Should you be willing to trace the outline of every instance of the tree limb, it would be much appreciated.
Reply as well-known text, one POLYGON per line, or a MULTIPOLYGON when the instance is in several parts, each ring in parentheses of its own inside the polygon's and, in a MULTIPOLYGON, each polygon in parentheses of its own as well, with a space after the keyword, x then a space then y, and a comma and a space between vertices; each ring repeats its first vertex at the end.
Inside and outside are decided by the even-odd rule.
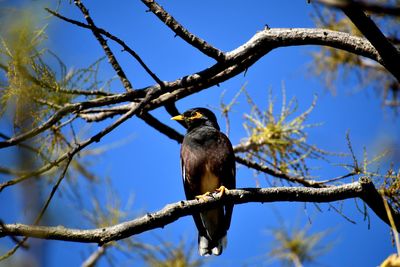
MULTIPOLYGON (((206 199, 206 201, 193 200, 183 201, 168 205, 159 211, 145 215, 139 218, 108 227, 87 230, 66 228, 62 226, 51 227, 43 226, 35 226, 20 224, 3 224, 0 228, 0 237, 9 236, 27 236, 36 238, 88 243, 97 243, 101 245, 111 241, 115 241, 157 228, 163 227, 181 218, 203 210, 210 209, 223 203, 230 202, 236 204, 241 204, 251 202, 313 202, 321 203, 356 198, 360 198, 386 223, 390 225, 385 209, 382 198, 376 190, 370 179, 366 178, 362 178, 357 182, 324 188, 286 187, 260 188, 253 188, 230 190, 221 198, 218 194, 214 194, 206 199)), ((400 213, 390 208, 396 225, 399 230, 400 224, 400 213)))
POLYGON ((369 12, 382 15, 400 16, 400 7, 398 6, 392 6, 365 1, 354 1, 332 0, 318 0, 315 2, 317 2, 338 8, 349 7, 349 6, 356 7, 369 12))
POLYGON ((371 43, 376 49, 384 62, 380 62, 396 78, 399 83, 400 81, 400 69, 399 65, 400 59, 400 53, 395 46, 391 44, 385 36, 377 26, 371 18, 366 15, 358 4, 351 1, 330 1, 326 1, 328 5, 332 4, 338 6, 346 15, 358 29, 371 43))
POLYGON ((178 36, 191 45, 196 48, 201 52, 210 57, 218 61, 225 61, 225 55, 223 52, 207 43, 206 41, 198 37, 191 33, 185 28, 169 14, 157 3, 153 0, 141 0, 150 10, 152 12, 167 26, 178 36))
POLYGON ((152 101, 146 105, 143 110, 148 111, 178 100, 195 93, 223 82, 239 74, 247 69, 261 58, 272 50, 280 47, 306 45, 324 45, 343 50, 372 59, 382 64, 383 62, 381 58, 373 46, 364 38, 356 37, 346 33, 320 29, 266 29, 255 34, 248 42, 226 54, 226 61, 217 63, 210 67, 198 72, 184 77, 171 82, 164 82, 163 90, 158 90, 162 87, 159 84, 128 92, 81 102, 64 105, 64 107, 56 111, 47 121, 35 128, 18 136, 16 136, 4 141, 0 141, 0 148, 8 147, 17 144, 34 136, 46 130, 68 114, 91 108, 115 104, 130 101, 137 101, 144 97, 148 91, 153 90, 156 92, 152 101))

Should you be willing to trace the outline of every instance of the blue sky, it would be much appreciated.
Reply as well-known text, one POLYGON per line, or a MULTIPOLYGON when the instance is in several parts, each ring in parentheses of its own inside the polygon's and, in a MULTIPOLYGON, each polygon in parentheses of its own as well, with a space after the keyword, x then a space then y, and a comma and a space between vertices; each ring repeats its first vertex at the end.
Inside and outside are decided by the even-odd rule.
MULTIPOLYGON (((377 140, 398 138, 400 132, 399 119, 389 110, 381 107, 381 100, 378 93, 371 88, 356 93, 355 84, 338 82, 336 96, 332 95, 318 78, 308 75, 311 59, 310 54, 316 47, 304 46, 277 49, 268 54, 247 71, 246 77, 242 74, 216 87, 208 89, 176 103, 180 111, 196 106, 219 107, 221 93, 226 91, 225 98, 227 103, 245 83, 250 94, 261 108, 267 106, 268 92, 271 88, 279 111, 282 84, 284 82, 288 99, 296 96, 299 103, 299 114, 310 106, 314 95, 318 94, 318 103, 307 122, 324 124, 320 127, 308 130, 309 143, 332 152, 347 152, 345 134, 349 129, 356 154, 361 159, 364 145, 371 155, 376 152, 377 140)), ((231 228, 228 235, 228 247, 220 257, 210 259, 206 266, 252 266, 261 264, 261 259, 268 259, 271 237, 267 230, 280 226, 282 222, 277 216, 277 210, 286 225, 303 227, 310 219, 312 223, 310 232, 332 229, 331 234, 326 238, 336 244, 331 251, 316 260, 323 266, 376 266, 396 250, 392 247, 389 228, 370 211, 371 229, 356 208, 354 200, 344 201, 344 213, 357 223, 353 225, 326 205, 320 205, 320 212, 312 204, 294 203, 248 204, 235 207, 231 228)), ((120 145, 93 159, 91 170, 100 176, 109 178, 124 204, 133 196, 134 202, 129 220, 144 212, 157 211, 167 204, 178 201, 184 198, 179 165, 179 145, 152 129, 136 118, 132 118, 91 148, 100 147, 105 144, 128 140, 124 145, 120 145)), ((313 9, 306 1, 252 1, 245 4, 241 1, 207 1, 160 1, 164 8, 189 30, 224 51, 229 51, 244 43, 267 24, 272 28, 314 27, 310 15, 313 9)), ((163 80, 170 81, 210 66, 212 61, 177 37, 151 13, 145 12, 147 8, 139 1, 120 1, 113 3, 109 1, 85 1, 97 25, 120 37, 137 52, 154 72, 163 80)), ((91 32, 55 19, 50 19, 46 44, 63 59, 67 66, 78 68, 87 66, 104 54, 91 32)), ((48 241, 49 254, 46 260, 48 266, 77 266, 96 246, 54 241, 48 241)), ((177 242, 182 238, 192 242, 197 236, 191 217, 185 217, 170 225, 138 236, 144 242, 156 242, 158 237, 166 241, 177 242)), ((82 220, 78 211, 66 199, 65 195, 59 194, 49 209, 55 225, 63 224, 67 227, 79 227, 82 220)), ((8 189, 0 194, 0 203, 11 203, 0 207, 0 219, 12 223, 24 217, 18 189, 8 189)), ((135 61, 110 42, 134 87, 141 88, 154 83, 135 61)), ((234 145, 247 135, 242 125, 244 113, 251 112, 245 98, 241 96, 231 115, 231 130, 230 139, 234 145)), ((263 186, 269 186, 263 177, 254 178, 253 172, 242 166, 238 166, 237 187, 255 187, 257 181, 263 186)), ((314 161, 312 167, 324 167, 314 173, 325 179, 347 173, 343 168, 326 166, 314 161)), ((65 0, 60 9, 61 14, 83 21, 82 15, 65 0)), ((184 133, 184 129, 170 120, 165 111, 161 109, 151 113, 164 122, 184 133)), ((100 74, 107 80, 115 75, 112 69, 104 61, 100 74)), ((100 184, 97 189, 100 203, 106 201, 104 184, 100 184)), ((90 128, 91 134, 113 121, 108 120, 90 128)), ((77 182, 83 193, 87 192, 87 183, 79 176, 77 182)), ((1 5, 24 4, 28 1, 1 1, 1 5)), ((2 250, 12 245, 9 240, 1 239, 0 246, 2 250)), ((335 163, 351 163, 350 158, 334 158, 335 163)), ((123 92, 122 87, 117 80, 113 85, 115 91, 123 92)), ((214 109, 224 131, 225 122, 218 112, 214 109)), ((267 266, 281 266, 276 261, 267 266)), ((100 266, 108 266, 107 262, 102 260, 100 266)), ((125 257, 117 253, 122 263, 125 257)))

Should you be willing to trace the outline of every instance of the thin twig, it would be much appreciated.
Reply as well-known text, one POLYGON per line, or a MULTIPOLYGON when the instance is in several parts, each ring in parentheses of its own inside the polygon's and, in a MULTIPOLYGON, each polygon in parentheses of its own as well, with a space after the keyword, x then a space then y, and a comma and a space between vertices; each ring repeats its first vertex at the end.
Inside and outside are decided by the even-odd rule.
POLYGON ((305 179, 304 177, 294 176, 275 170, 272 169, 268 167, 238 156, 235 157, 237 163, 238 162, 243 165, 256 170, 270 175, 276 177, 286 180, 293 183, 297 183, 306 186, 306 187, 323 188, 329 187, 329 186, 322 183, 322 182, 311 180, 305 179))
MULTIPOLYGON (((38 225, 47 209, 51 201, 61 182, 64 178, 68 169, 69 165, 73 158, 74 154, 71 154, 66 163, 63 170, 58 179, 56 183, 53 187, 44 205, 34 221, 33 225, 38 225)), ((0 261, 4 260, 8 258, 14 254, 20 247, 24 247, 26 242, 29 238, 26 236, 21 240, 11 249, 1 256, 0 257, 0 261)))
POLYGON ((134 115, 142 111, 142 110, 154 96, 157 92, 155 88, 153 91, 149 91, 146 96, 141 102, 134 106, 127 112, 111 124, 91 137, 77 144, 71 149, 58 158, 57 160, 46 165, 42 167, 35 171, 14 179, 4 182, 0 186, 0 192, 5 188, 14 185, 23 181, 35 175, 41 174, 51 169, 58 164, 66 159, 68 159, 69 155, 77 153, 89 145, 95 142, 99 142, 101 138, 113 130, 125 121, 134 115))
POLYGON ((91 27, 92 32, 102 47, 105 53, 108 58, 110 63, 116 72, 127 92, 128 91, 133 90, 132 84, 131 83, 127 77, 107 43, 107 41, 103 38, 101 34, 94 29, 98 28, 96 27, 94 22, 90 16, 89 12, 82 2, 79 0, 75 0, 74 2, 84 16, 87 22, 91 27))
POLYGON ((93 30, 98 32, 103 35, 121 45, 124 50, 128 52, 131 56, 137 60, 137 61, 148 74, 161 86, 163 86, 163 83, 160 78, 158 78, 156 74, 150 70, 150 69, 144 62, 138 54, 123 41, 119 38, 103 29, 92 25, 92 26, 66 17, 48 8, 45 8, 46 11, 59 18, 65 21, 80 27, 93 30))
POLYGON ((109 245, 108 244, 104 244, 96 249, 82 264, 81 267, 94 267, 102 255, 104 255, 109 245))

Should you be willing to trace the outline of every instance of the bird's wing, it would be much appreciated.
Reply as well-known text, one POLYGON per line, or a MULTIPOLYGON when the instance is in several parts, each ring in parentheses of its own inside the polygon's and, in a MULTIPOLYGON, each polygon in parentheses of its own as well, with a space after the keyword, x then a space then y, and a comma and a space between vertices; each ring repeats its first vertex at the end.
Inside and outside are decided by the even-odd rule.
MULTIPOLYGON (((212 161, 214 164, 212 170, 213 173, 220 178, 221 185, 225 186, 228 189, 236 189, 236 174, 235 157, 231 142, 226 135, 220 132, 218 137, 219 141, 217 146, 216 146, 214 155, 212 161)), ((233 204, 225 204, 225 220, 226 230, 229 230, 233 209, 233 204)))
MULTIPOLYGON (((203 171, 201 168, 204 164, 203 159, 199 158, 190 148, 184 141, 181 148, 181 164, 182 176, 186 198, 189 200, 195 199, 196 196, 201 194, 200 183, 201 175, 203 171)), ((204 236, 208 236, 207 231, 205 228, 199 213, 193 214, 193 216, 195 223, 200 235, 204 236)))

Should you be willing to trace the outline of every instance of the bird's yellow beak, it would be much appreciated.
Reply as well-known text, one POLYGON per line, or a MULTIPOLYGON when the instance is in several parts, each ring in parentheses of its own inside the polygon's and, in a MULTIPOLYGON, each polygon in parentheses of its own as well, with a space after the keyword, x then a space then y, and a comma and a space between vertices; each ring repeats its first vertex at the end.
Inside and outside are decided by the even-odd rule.
POLYGON ((172 117, 171 120, 182 121, 185 119, 183 115, 179 115, 172 117))

